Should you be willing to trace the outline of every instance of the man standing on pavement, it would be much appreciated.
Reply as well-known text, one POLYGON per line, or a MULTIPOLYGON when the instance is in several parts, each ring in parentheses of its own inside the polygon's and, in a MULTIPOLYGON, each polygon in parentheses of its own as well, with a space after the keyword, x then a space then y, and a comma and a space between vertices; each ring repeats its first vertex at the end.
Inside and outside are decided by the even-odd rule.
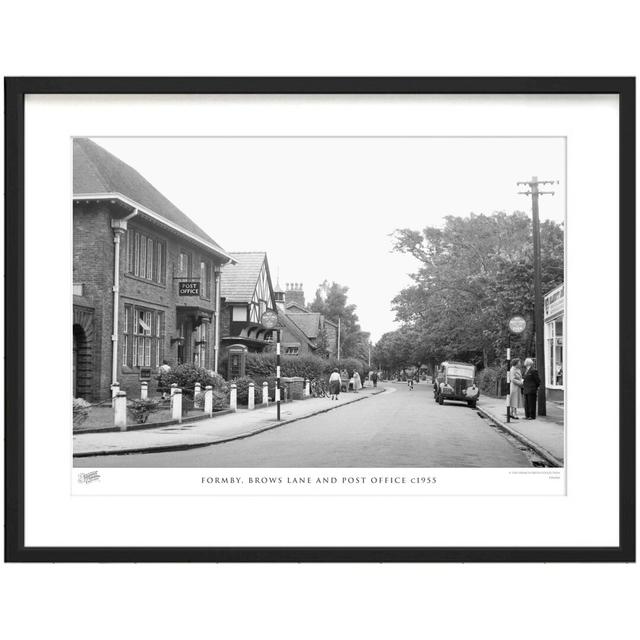
POLYGON ((523 375, 523 386, 522 386, 524 397, 525 419, 532 420, 536 418, 536 406, 538 389, 540 385, 540 378, 538 372, 533 366, 533 360, 527 357, 524 362, 525 368, 523 375))

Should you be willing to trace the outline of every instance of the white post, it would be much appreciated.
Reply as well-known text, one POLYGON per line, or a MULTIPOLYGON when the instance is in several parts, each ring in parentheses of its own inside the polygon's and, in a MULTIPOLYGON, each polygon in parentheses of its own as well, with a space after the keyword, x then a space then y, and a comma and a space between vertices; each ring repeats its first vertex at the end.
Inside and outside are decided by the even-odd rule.
POLYGON ((172 389, 171 409, 172 413, 172 420, 177 420, 180 424, 182 421, 182 389, 176 387, 175 391, 172 389))
POLYGON ((213 389, 211 385, 207 385, 205 388, 204 403, 204 410, 211 418, 213 411, 213 389))
POLYGON ((144 380, 141 384, 140 399, 143 400, 147 400, 148 398, 148 383, 144 380))
POLYGON ((232 383, 230 389, 230 407, 232 411, 237 411, 237 387, 236 383, 232 383))
POLYGON ((201 408, 202 406, 202 401, 201 397, 199 397, 201 393, 201 384, 200 382, 196 382, 194 388, 194 408, 201 408))
POLYGON ((305 378, 304 395, 305 397, 309 397, 310 395, 310 380, 307 378, 306 380, 305 378))
POLYGON ((263 381, 262 392, 262 403, 265 407, 268 406, 268 385, 267 381, 263 381))
POLYGON ((177 383, 172 383, 171 386, 170 391, 170 395, 173 396, 176 391, 178 387, 177 383))
POLYGON ((114 425, 122 431, 126 431, 127 404, 126 393, 123 391, 119 391, 114 399, 114 425))
POLYGON ((255 386, 253 382, 249 382, 248 395, 248 408, 249 410, 253 410, 255 406, 255 386))
POLYGON ((115 382, 111 384, 112 406, 114 409, 115 407, 115 399, 118 394, 120 391, 120 387, 118 382, 115 382))

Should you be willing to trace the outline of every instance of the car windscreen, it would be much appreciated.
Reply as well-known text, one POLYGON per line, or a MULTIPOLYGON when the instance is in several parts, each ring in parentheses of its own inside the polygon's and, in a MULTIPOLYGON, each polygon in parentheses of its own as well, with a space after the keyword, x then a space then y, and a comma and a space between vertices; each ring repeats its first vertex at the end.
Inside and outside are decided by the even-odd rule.
POLYGON ((446 371, 447 377, 453 377, 474 378, 474 368, 470 366, 469 367, 461 366, 449 366, 446 371))

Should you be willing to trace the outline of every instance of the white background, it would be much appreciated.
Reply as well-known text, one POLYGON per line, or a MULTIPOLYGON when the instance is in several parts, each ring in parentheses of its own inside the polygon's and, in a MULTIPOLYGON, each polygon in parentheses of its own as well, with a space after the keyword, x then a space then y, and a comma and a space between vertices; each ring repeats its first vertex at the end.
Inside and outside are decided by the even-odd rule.
MULTIPOLYGON (((15 3, 3 12, 4 32, 0 40, 4 75, 276 75, 637 75, 636 19, 628 2, 568 4, 538 2, 534 7, 506 2, 462 3, 395 3, 328 2, 303 10, 300 3, 241 3, 234 12, 211 2, 145 5, 115 2, 91 6, 87 3, 15 3)), ((1 568, 3 617, 12 637, 110 638, 143 636, 248 638, 253 637, 423 637, 536 638, 549 634, 586 638, 626 636, 638 626, 636 608, 639 576, 637 566, 578 565, 328 566, 55 566, 11 566, 1 568)), ((594 472, 606 474, 607 462, 594 462, 594 472)))
MULTIPOLYGON (((618 288, 609 285, 618 278, 617 172, 619 115, 616 96, 380 96, 152 96, 35 96, 27 96, 25 118, 25 223, 26 335, 36 335, 41 327, 41 308, 48 309, 47 332, 57 338, 43 345, 37 340, 25 341, 25 381, 38 378, 43 358, 70 373, 72 308, 61 294, 61 282, 69 292, 72 250, 72 234, 63 232, 62 218, 70 223, 71 137, 78 131, 96 131, 101 134, 235 135, 239 133, 274 135, 471 135, 565 135, 567 139, 567 270, 565 369, 567 378, 567 441, 568 491, 566 497, 539 495, 562 491, 562 481, 537 478, 543 487, 525 490, 518 475, 488 483, 488 469, 473 470, 489 490, 481 498, 441 476, 443 492, 459 494, 453 498, 369 496, 331 499, 266 497, 238 499, 177 498, 164 494, 154 499, 145 498, 148 489, 142 480, 131 484, 130 497, 118 500, 101 495, 85 500, 69 494, 70 467, 68 422, 71 375, 59 376, 55 385, 42 385, 37 401, 25 406, 26 484, 25 542, 29 546, 219 546, 615 546, 618 541, 617 430, 610 428, 603 437, 602 429, 617 413, 617 396, 593 405, 591 388, 571 383, 572 371, 587 371, 594 365, 591 351, 575 347, 586 344, 601 330, 601 318, 593 312, 593 291, 598 290, 598 305, 609 310, 608 340, 617 345, 618 288), (56 239, 56 252, 43 272, 40 258, 50 250, 52 237, 56 239), (608 460, 608 475, 593 473, 594 459, 608 460), (527 498, 513 497, 513 484, 521 486, 527 498), (600 191, 593 193, 590 175, 598 175, 600 191), (269 527, 255 527, 255 521, 269 515, 269 527), (598 261, 586 247, 603 246, 598 261)), ((119 494, 118 480, 125 474, 105 471, 105 488, 119 494)), ((617 389, 617 356, 609 356, 608 384, 617 389)), ((184 495, 194 493, 182 475, 171 474, 184 495)), ((245 217, 253 225, 261 224, 260 211, 245 217)), ((367 234, 366 218, 360 211, 362 234, 367 234)), ((252 173, 247 172, 247 188, 252 188, 252 173)), ((274 151, 273 162, 279 163, 281 151, 274 151)), ((405 163, 418 161, 407 152, 405 163)))

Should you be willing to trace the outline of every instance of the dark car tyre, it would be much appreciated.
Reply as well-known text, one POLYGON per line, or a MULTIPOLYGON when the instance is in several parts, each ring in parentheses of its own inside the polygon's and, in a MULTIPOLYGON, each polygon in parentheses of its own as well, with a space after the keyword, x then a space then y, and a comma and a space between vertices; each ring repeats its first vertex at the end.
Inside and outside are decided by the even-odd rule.
POLYGON ((444 399, 442 395, 439 395, 437 400, 438 402, 438 404, 443 405, 444 403, 444 399))
POLYGON ((471 409, 475 409, 476 407, 476 402, 475 400, 473 401, 469 401, 468 404, 471 409))

